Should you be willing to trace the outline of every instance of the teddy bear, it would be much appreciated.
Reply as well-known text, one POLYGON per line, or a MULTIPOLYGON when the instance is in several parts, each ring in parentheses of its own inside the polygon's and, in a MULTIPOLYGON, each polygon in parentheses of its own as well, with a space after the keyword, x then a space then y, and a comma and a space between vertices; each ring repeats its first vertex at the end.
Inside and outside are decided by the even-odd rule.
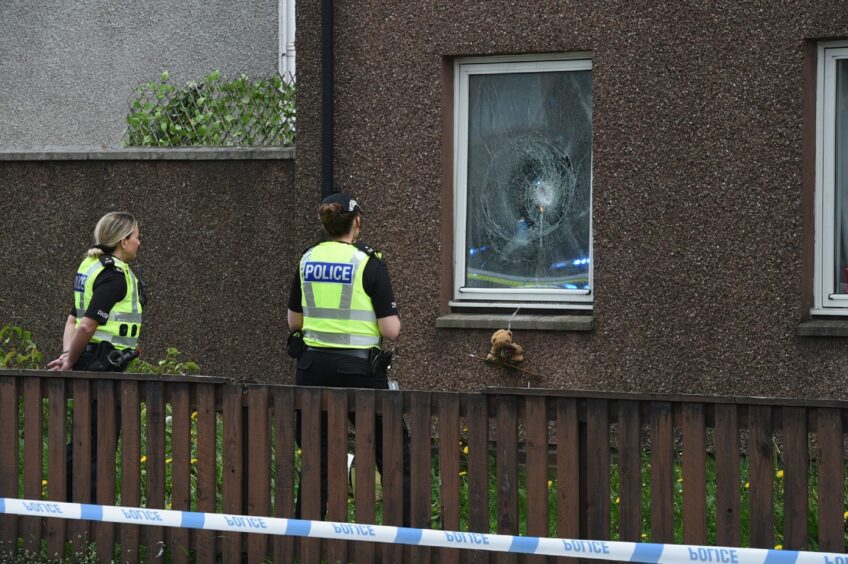
POLYGON ((523 348, 512 340, 513 337, 511 331, 500 329, 494 332, 491 338, 492 346, 486 358, 487 361, 518 363, 524 360, 523 352, 523 348))

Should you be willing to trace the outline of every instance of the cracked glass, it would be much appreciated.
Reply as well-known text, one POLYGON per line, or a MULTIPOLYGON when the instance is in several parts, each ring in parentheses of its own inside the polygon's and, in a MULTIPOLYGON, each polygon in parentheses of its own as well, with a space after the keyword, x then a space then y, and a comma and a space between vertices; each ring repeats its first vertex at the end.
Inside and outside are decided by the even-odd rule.
POLYGON ((592 94, 591 70, 549 72, 524 72, 473 75, 469 76, 467 194, 465 286, 469 288, 575 290, 590 291, 592 94))

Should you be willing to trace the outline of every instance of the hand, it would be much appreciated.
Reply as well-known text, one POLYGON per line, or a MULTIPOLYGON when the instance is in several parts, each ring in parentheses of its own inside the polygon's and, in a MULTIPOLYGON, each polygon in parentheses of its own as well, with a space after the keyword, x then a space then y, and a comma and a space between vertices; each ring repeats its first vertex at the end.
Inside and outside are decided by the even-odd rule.
POLYGON ((58 358, 48 363, 47 368, 52 371, 70 371, 73 367, 71 363, 69 362, 67 353, 63 352, 58 358))

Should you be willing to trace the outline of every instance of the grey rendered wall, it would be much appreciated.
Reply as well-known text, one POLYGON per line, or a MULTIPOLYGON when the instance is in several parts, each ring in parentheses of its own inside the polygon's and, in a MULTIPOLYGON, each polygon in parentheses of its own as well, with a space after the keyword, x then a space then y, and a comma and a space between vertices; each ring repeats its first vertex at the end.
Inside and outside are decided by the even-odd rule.
POLYGON ((55 145, 117 146, 121 140, 130 90, 139 82, 157 78, 165 68, 178 83, 201 78, 214 69, 220 69, 226 77, 245 73, 250 76, 269 75, 277 69, 278 43, 278 0, 249 0, 236 2, 225 0, 148 0, 140 2, 93 0, 0 1, 0 146, 55 145))

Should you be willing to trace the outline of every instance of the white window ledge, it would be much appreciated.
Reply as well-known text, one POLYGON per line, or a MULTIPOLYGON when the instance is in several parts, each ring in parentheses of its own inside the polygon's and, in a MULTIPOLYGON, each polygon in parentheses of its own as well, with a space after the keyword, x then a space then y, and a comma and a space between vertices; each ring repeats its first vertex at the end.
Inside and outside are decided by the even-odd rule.
POLYGON ((528 315, 455 313, 442 316, 436 319, 436 327, 446 329, 502 329, 508 327, 519 330, 564 331, 594 331, 594 317, 590 315, 528 315))
POLYGON ((829 320, 817 319, 813 319, 799 324, 797 330, 798 336, 807 337, 848 337, 848 319, 833 319, 829 320))

